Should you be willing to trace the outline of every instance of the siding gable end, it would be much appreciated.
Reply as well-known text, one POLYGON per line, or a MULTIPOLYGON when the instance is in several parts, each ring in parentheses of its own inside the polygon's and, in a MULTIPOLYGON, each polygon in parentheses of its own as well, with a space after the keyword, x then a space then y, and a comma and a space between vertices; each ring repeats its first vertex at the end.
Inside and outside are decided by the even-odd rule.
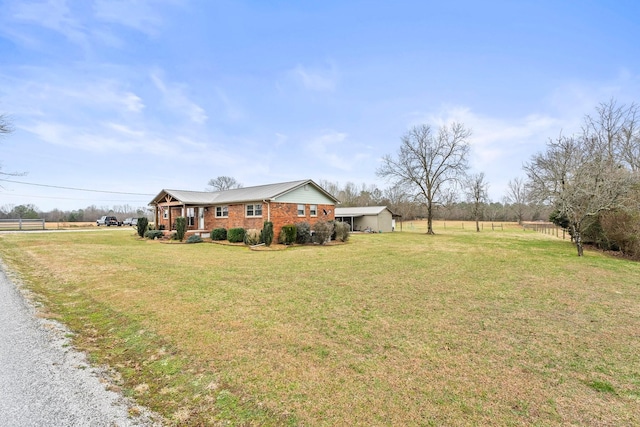
POLYGON ((274 201, 286 203, 315 204, 322 204, 335 205, 334 201, 322 192, 317 189, 313 184, 306 184, 302 186, 292 190, 273 199, 274 201))

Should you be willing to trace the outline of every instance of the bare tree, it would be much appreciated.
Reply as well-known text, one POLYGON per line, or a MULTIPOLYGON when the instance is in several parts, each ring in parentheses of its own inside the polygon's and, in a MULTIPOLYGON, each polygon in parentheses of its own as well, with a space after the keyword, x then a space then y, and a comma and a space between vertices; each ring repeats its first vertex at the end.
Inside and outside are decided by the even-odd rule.
POLYGON ((410 202, 407 190, 401 185, 395 185, 389 187, 384 190, 381 203, 386 204, 392 212, 401 216, 405 220, 414 217, 414 205, 410 202))
POLYGON ((561 135, 555 140, 548 141, 546 152, 536 154, 524 167, 532 186, 532 195, 541 201, 548 201, 556 208, 555 219, 567 227, 577 247, 578 257, 583 255, 582 232, 602 212, 617 208, 622 205, 624 195, 628 192, 633 181, 631 172, 614 161, 608 151, 601 150, 601 145, 594 143, 594 139, 585 135, 578 137, 565 137, 561 135))
POLYGON ((483 207, 488 199, 488 184, 485 180, 485 174, 483 173, 474 174, 468 177, 466 181, 466 193, 468 201, 471 203, 471 211, 476 224, 476 231, 480 232, 479 221, 483 211, 483 207))
POLYGON ((526 180, 518 177, 508 182, 507 187, 507 192, 505 196, 505 202, 510 204, 510 208, 514 213, 519 224, 522 224, 529 200, 529 192, 527 186, 526 180))
POLYGON ((357 206, 357 199, 359 195, 359 191, 356 185, 352 182, 347 182, 342 188, 339 192, 337 197, 341 204, 346 207, 353 206, 357 206))
POLYGON ((318 185, 330 194, 335 197, 338 198, 339 193, 340 191, 340 187, 338 182, 334 182, 326 180, 318 180, 318 185))
POLYGON ((619 104, 612 98, 608 103, 600 103, 596 108, 596 116, 586 115, 582 131, 584 138, 590 141, 600 151, 610 158, 636 172, 640 171, 640 115, 639 106, 634 103, 629 106, 619 104))
POLYGON ((455 185, 445 187, 442 191, 441 189, 441 194, 439 206, 443 212, 442 217, 445 221, 445 226, 447 220, 451 219, 451 216, 459 201, 459 195, 457 189, 455 185))
POLYGON ((375 185, 367 185, 363 183, 355 200, 356 206, 374 206, 380 204, 383 195, 382 191, 378 189, 375 185))
POLYGON ((414 200, 424 204, 427 209, 428 234, 434 234, 433 227, 433 209, 440 201, 441 192, 448 183, 458 181, 464 174, 467 168, 467 157, 470 149, 468 140, 472 132, 459 123, 453 123, 449 126, 443 125, 435 135, 430 126, 426 125, 415 126, 402 137, 401 146, 396 157, 385 155, 382 160, 382 164, 377 171, 378 176, 391 180, 396 184, 404 184, 412 188, 414 200))
POLYGON ((208 185, 207 191, 213 191, 211 192, 222 191, 233 189, 241 188, 244 186, 235 179, 235 178, 227 176, 221 176, 209 180, 208 185))
POLYGON ((0 115, 0 136, 2 136, 10 133, 14 130, 9 120, 6 115, 0 115))
MULTIPOLYGON (((0 139, 5 136, 13 132, 13 127, 6 115, 0 114, 0 139)), ((13 172, 14 173, 1 172, 2 166, 0 163, 0 176, 4 175, 5 176, 19 176, 24 174, 13 172)), ((0 188, 4 188, 1 185, 0 188)))

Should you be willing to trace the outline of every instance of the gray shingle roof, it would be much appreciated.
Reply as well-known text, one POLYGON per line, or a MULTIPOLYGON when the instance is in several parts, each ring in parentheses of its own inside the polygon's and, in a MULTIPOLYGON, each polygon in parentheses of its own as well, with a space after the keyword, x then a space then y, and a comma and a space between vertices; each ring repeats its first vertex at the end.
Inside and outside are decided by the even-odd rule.
POLYGON ((167 189, 163 190, 152 200, 150 204, 155 204, 162 201, 167 194, 185 204, 196 205, 226 204, 229 203, 240 203, 254 201, 271 200, 306 184, 311 184, 330 198, 337 202, 337 200, 311 180, 300 180, 288 182, 270 184, 215 192, 197 191, 173 190, 167 189))

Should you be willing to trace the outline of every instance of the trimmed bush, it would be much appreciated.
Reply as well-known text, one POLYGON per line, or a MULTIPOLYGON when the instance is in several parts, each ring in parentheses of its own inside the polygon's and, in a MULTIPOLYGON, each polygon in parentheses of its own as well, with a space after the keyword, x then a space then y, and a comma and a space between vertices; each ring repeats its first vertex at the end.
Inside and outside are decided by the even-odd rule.
POLYGON ((186 243, 190 244, 193 243, 201 243, 203 242, 202 238, 198 235, 194 234, 195 235, 191 235, 188 239, 187 237, 186 243))
POLYGON ((212 230, 211 235, 210 235, 212 240, 218 241, 227 240, 227 230, 224 228, 217 228, 212 230))
POLYGON ((312 228, 314 232, 313 239, 314 243, 317 243, 323 245, 329 241, 330 241, 332 235, 334 231, 334 227, 332 223, 323 221, 319 221, 314 224, 312 228))
POLYGON ((141 237, 145 237, 145 234, 148 230, 148 219, 145 217, 140 217, 139 219, 138 217, 136 228, 137 226, 137 234, 141 237))
POLYGON ((294 224, 289 224, 283 226, 280 233, 279 240, 280 244, 289 245, 293 244, 296 240, 297 234, 297 228, 294 224))
POLYGON ((350 233, 350 228, 349 224, 344 222, 338 221, 337 220, 334 224, 335 232, 335 239, 340 241, 345 242, 349 239, 350 233))
POLYGON ((261 234, 262 234, 261 230, 257 229, 247 229, 245 233, 244 242, 245 244, 250 245, 255 245, 261 243, 261 234))
POLYGON ((231 243, 240 243, 244 241, 245 233, 245 229, 243 228, 230 228, 227 232, 227 240, 231 243))
POLYGON ((265 221, 263 226, 261 239, 265 244, 268 247, 272 244, 274 236, 273 222, 269 221, 265 221))
POLYGON ((300 244, 306 244, 312 242, 311 229, 309 223, 305 222, 300 223, 296 224, 296 242, 300 244))
POLYGON ((164 234, 163 231, 159 230, 149 230, 145 232, 144 237, 150 239, 158 239, 163 238, 164 234))
POLYGON ((176 218, 176 224, 175 222, 176 230, 176 240, 182 241, 183 240, 187 230, 187 221, 186 217, 180 217, 176 218))

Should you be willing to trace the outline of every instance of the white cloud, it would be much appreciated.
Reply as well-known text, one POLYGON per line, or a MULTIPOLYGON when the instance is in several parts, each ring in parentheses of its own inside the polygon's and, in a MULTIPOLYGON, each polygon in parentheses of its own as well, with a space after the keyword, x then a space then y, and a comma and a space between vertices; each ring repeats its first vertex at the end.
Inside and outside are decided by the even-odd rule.
POLYGON ((244 113, 240 107, 229 98, 224 90, 220 88, 215 88, 215 90, 219 100, 222 102, 224 108, 224 112, 227 118, 232 121, 236 121, 244 118, 244 113))
POLYGON ((562 120, 548 115, 534 113, 520 118, 512 119, 505 119, 476 114, 468 107, 446 107, 434 114, 425 115, 423 121, 438 127, 456 122, 464 124, 472 133, 470 140, 473 153, 472 157, 474 165, 480 170, 495 167, 497 162, 509 156, 512 152, 521 150, 523 146, 533 147, 543 145, 549 137, 557 134, 562 124, 562 120))
POLYGON ((60 34, 73 44, 82 48, 85 53, 94 53, 95 44, 108 46, 114 48, 122 48, 126 43, 126 39, 117 36, 120 25, 150 36, 157 36, 165 23, 164 16, 167 12, 167 8, 159 7, 168 4, 180 4, 183 0, 96 0, 91 3, 87 1, 51 0, 7 0, 3 6, 3 12, 0 16, 0 32, 17 43, 32 49, 45 49, 50 43, 49 34, 34 32, 33 27, 39 27, 60 34))
POLYGON ((129 92, 125 92, 122 97, 122 101, 128 111, 139 112, 143 110, 145 106, 141 98, 134 94, 129 92))
POLYGON ((128 27, 152 36, 158 33, 164 22, 162 15, 158 12, 162 9, 157 5, 160 3, 177 3, 173 1, 130 0, 97 0, 94 4, 94 14, 97 19, 105 22, 114 23, 128 27))
POLYGON ((338 82, 338 74, 335 66, 332 63, 328 69, 312 69, 298 65, 290 72, 294 79, 306 89, 314 91, 334 91, 338 82))
POLYGON ((285 134, 279 133, 275 133, 276 140, 275 145, 277 147, 279 147, 287 143, 288 139, 288 136, 285 134))
POLYGON ((205 110, 194 102, 189 99, 185 92, 188 88, 184 85, 176 84, 169 84, 165 83, 161 75, 161 72, 158 71, 151 74, 151 78, 157 88, 162 93, 164 102, 167 107, 179 114, 186 114, 193 123, 204 124, 208 118, 205 110))
POLYGON ((6 8, 11 21, 4 19, 4 25, 10 25, 13 23, 27 23, 34 24, 53 31, 60 33, 70 41, 83 47, 88 49, 88 43, 86 35, 86 27, 74 15, 68 5, 67 0, 47 0, 43 1, 18 1, 8 4, 6 8))
POLYGON ((365 159, 369 158, 369 153, 360 150, 364 149, 361 145, 348 140, 348 136, 346 133, 331 131, 324 131, 321 135, 315 136, 309 139, 305 146, 307 151, 309 151, 314 157, 332 168, 348 171, 354 170, 357 164, 365 159))

